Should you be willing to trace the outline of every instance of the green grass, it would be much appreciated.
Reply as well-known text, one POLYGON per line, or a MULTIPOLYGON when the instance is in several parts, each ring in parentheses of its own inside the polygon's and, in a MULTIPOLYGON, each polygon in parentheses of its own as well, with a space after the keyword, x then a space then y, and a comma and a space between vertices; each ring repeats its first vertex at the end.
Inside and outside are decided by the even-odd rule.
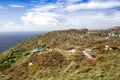
POLYGON ((119 80, 120 76, 120 63, 119 65, 120 59, 120 50, 116 49, 111 51, 103 51, 104 45, 107 44, 115 48, 118 48, 120 43, 120 38, 117 38, 113 37, 108 40, 104 40, 104 36, 100 36, 100 34, 91 35, 86 34, 87 30, 83 31, 81 30, 77 30, 71 29, 73 30, 53 31, 41 36, 36 37, 32 39, 26 40, 26 41, 16 45, 0 54, 0 71, 4 74, 9 74, 9 76, 0 76, 0 80, 119 80), (96 57, 96 59, 92 60, 87 60, 83 54, 82 55, 82 50, 86 49, 87 48, 95 48, 95 51, 94 51, 89 54, 97 56, 96 57), (31 52, 33 48, 33 46, 37 46, 35 45, 41 45, 44 47, 44 51, 35 54, 31 52), (66 50, 69 48, 73 48, 77 49, 75 54, 71 54, 66 50), (50 46, 51 47, 51 51, 47 50, 46 46, 50 46), (29 67, 29 64, 32 60, 33 65, 29 67), (116 43, 110 43, 114 40, 116 40, 116 43), (58 48, 58 51, 53 49, 58 48), (78 58, 82 56, 84 58, 78 58))

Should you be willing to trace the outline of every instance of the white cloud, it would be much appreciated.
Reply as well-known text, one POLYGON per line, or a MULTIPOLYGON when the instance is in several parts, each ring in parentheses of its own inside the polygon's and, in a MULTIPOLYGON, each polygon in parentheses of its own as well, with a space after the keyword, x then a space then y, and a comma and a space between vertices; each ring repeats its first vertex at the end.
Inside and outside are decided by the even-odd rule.
POLYGON ((21 19, 24 21, 22 22, 26 22, 24 23, 28 25, 32 24, 39 25, 44 25, 42 26, 46 25, 50 25, 52 23, 53 24, 57 23, 57 20, 55 18, 57 14, 55 13, 49 12, 45 12, 44 14, 40 12, 33 12, 31 13, 32 12, 28 13, 27 14, 26 16, 22 16, 21 19))
POLYGON ((111 1, 120 1, 118 0, 90 0, 88 1, 100 2, 111 1))
POLYGON ((8 22, 9 25, 15 24, 15 22, 8 22))
POLYGON ((87 3, 76 4, 67 6, 67 10, 72 11, 80 10, 93 9, 108 9, 116 7, 120 7, 120 1, 113 1, 99 2, 92 2, 94 1, 87 3))
POLYGON ((67 0, 65 1, 69 4, 72 4, 83 1, 81 0, 67 0))
POLYGON ((88 11, 90 10, 82 11, 77 11, 76 9, 76 12, 69 12, 68 9, 61 7, 58 5, 47 5, 45 6, 38 6, 32 9, 23 16, 22 15, 21 19, 25 24, 27 26, 35 26, 39 28, 40 30, 44 29, 42 30, 58 29, 62 29, 77 28, 81 28, 86 27, 90 29, 94 29, 98 28, 101 29, 106 27, 107 28, 113 26, 120 25, 120 13, 119 11, 115 11, 115 10, 109 12, 109 10, 107 11, 88 11), (110 13, 111 15, 107 14, 110 13), (109 13, 106 13, 107 12, 109 13))
POLYGON ((3 26, 6 27, 12 27, 16 26, 17 28, 18 24, 15 22, 11 21, 7 23, 3 26))
POLYGON ((32 23, 32 25, 47 26, 58 26, 56 25, 60 22, 56 19, 61 15, 53 11, 56 10, 56 12, 58 8, 59 9, 57 6, 51 5, 46 5, 48 6, 44 6, 40 7, 42 6, 34 8, 30 10, 31 11, 25 14, 25 15, 21 17, 21 20, 27 25, 31 25, 32 23))
POLYGON ((13 4, 8 6, 11 6, 9 7, 16 8, 24 8, 24 6, 23 5, 19 5, 13 4))
POLYGON ((4 24, 5 25, 1 25, 0 30, 0 31, 4 32, 9 31, 22 31, 24 28, 20 26, 21 25, 16 22, 10 21, 9 22, 4 24))
POLYGON ((5 9, 5 7, 4 6, 0 6, 0 9, 5 9))
POLYGON ((22 16, 20 18, 23 23, 23 24, 20 25, 15 22, 9 22, 1 29, 0 27, 0 30, 23 30, 28 31, 51 30, 65 29, 76 28, 81 28, 85 27, 91 29, 98 29, 109 28, 113 26, 117 26, 120 25, 120 11, 115 9, 111 9, 110 11, 110 8, 119 7, 120 2, 118 0, 112 1, 114 0, 106 0, 104 3, 103 0, 96 0, 98 1, 90 0, 90 2, 88 3, 84 3, 74 4, 79 0, 64 0, 67 2, 63 4, 59 3, 49 4, 44 5, 36 6, 34 8, 27 10, 27 12, 22 16), (100 10, 101 9, 103 10, 100 10))

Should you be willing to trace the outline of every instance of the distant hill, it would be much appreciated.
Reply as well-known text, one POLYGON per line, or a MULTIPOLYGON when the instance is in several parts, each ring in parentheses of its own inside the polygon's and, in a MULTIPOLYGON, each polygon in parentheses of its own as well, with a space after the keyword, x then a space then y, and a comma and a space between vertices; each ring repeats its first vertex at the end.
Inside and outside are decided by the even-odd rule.
POLYGON ((8 50, 5 51, 0 54, 0 79, 3 80, 119 80, 120 76, 120 63, 119 65, 120 59, 120 37, 118 33, 118 29, 115 28, 113 33, 111 29, 105 30, 98 30, 78 29, 62 30, 49 32, 43 35, 37 36, 31 39, 27 40, 12 47, 8 50), (36 47, 42 47, 42 51, 34 53, 32 52, 35 48, 36 47), (108 34, 111 33, 113 34, 108 34))
POLYGON ((119 29, 120 31, 120 26, 116 26, 116 27, 109 28, 112 29, 116 30, 119 29))

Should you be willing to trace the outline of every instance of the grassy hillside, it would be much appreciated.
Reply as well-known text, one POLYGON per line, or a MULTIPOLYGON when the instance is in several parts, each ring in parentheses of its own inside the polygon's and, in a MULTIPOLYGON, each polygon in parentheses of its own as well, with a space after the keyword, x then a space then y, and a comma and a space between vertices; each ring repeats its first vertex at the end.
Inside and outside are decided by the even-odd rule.
POLYGON ((120 59, 120 38, 119 36, 120 28, 118 27, 114 29, 102 30, 92 30, 82 29, 78 30, 74 29, 57 31, 49 32, 47 34, 38 36, 32 39, 26 40, 26 41, 16 45, 9 49, 1 53, 0 54, 0 80, 119 80, 120 76, 120 63, 119 65, 120 59), (93 58, 94 59, 90 59, 85 55, 84 55, 82 51, 86 49, 91 49, 93 50, 89 53, 93 58), (33 47, 36 46, 42 46, 43 48, 41 52, 36 53, 32 53, 33 47), (109 50, 105 50, 105 45, 109 45, 109 50), (114 33, 117 35, 113 36, 109 35, 109 33, 114 33), (75 49, 74 53, 69 52, 71 49, 75 49))

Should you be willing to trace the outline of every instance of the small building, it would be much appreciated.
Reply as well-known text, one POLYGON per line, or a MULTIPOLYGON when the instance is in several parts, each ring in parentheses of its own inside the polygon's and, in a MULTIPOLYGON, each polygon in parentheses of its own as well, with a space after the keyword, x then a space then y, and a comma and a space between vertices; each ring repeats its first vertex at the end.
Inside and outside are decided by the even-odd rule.
POLYGON ((109 34, 108 32, 109 37, 119 37, 119 34, 113 33, 115 32, 110 32, 109 34))
POLYGON ((32 53, 33 52, 34 53, 43 51, 42 50, 42 46, 34 46, 33 49, 32 53))

